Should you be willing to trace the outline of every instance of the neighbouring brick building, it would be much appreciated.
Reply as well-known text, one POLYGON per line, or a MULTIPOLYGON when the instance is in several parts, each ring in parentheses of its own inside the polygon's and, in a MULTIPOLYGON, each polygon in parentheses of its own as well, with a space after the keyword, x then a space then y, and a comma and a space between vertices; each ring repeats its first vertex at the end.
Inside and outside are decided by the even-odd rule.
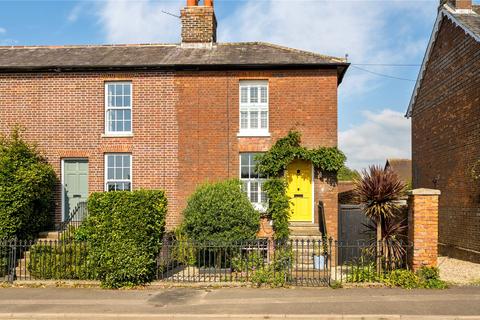
MULTIPOLYGON (((179 223, 187 198, 200 183, 229 178, 242 178, 247 194, 256 207, 262 208, 266 198, 261 189, 263 180, 254 173, 253 154, 268 150, 276 140, 294 129, 301 132, 303 145, 310 146, 337 146, 337 89, 348 67, 346 60, 264 43, 216 43, 216 22, 212 0, 200 5, 194 0, 190 0, 181 12, 182 28, 182 42, 178 44, 9 47, 0 47, 0 132, 6 134, 16 125, 23 126, 26 140, 36 143, 55 169, 60 180, 56 200, 56 221, 60 222, 79 201, 83 201, 91 192, 112 190, 151 189, 165 189, 169 200, 167 226, 171 228, 179 223)), ((319 201, 324 202, 329 234, 335 237, 337 232, 337 187, 335 182, 312 170, 312 192, 306 196, 311 200, 312 219, 304 223, 314 226, 318 223, 317 206, 319 201)))
POLYGON ((480 262, 480 182, 471 172, 480 168, 480 31, 480 6, 472 4, 472 0, 441 1, 437 18, 408 110, 407 116, 412 118, 412 152, 413 184, 414 188, 430 188, 441 190, 439 201, 439 253, 455 257, 480 262))

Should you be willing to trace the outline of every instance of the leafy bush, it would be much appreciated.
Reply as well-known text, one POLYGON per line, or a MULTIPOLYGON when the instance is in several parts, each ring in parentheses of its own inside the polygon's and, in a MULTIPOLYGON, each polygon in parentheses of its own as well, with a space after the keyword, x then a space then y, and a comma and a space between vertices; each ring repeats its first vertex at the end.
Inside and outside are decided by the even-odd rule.
POLYGON ((210 241, 226 243, 230 242, 250 240, 254 240, 259 229, 259 222, 260 216, 259 212, 254 209, 246 195, 241 190, 241 183, 237 180, 229 180, 221 182, 205 184, 199 187, 189 199, 184 214, 184 220, 182 227, 184 231, 190 239, 199 242, 210 241))
POLYGON ((264 267, 256 270, 251 277, 251 282, 258 286, 264 285, 268 285, 272 287, 281 287, 285 286, 287 279, 288 275, 286 271, 282 270, 278 271, 272 265, 268 265, 264 267))
POLYGON ((274 237, 278 240, 284 240, 289 238, 289 227, 290 209, 289 198, 286 193, 287 184, 284 178, 270 178, 264 183, 263 187, 267 195, 269 203, 267 210, 266 215, 273 220, 273 228, 275 232, 274 237))
POLYGON ((159 253, 164 232, 165 220, 167 209, 167 200, 163 191, 141 190, 140 191, 126 192, 95 193, 90 196, 88 203, 89 216, 82 231, 89 244, 89 258, 99 279, 104 287, 114 288, 144 284, 152 280, 155 275, 157 254, 159 253))
POLYGON ((421 282, 419 277, 415 273, 410 270, 398 269, 388 273, 384 279, 384 283, 392 287, 401 287, 407 289, 421 288, 421 282))
POLYGON ((41 243, 33 245, 30 249, 30 258, 27 267, 30 274, 37 279, 78 279, 83 280, 96 278, 88 260, 88 252, 86 243, 57 243, 53 242, 51 243, 41 243))
POLYGON ((355 264, 350 267, 349 268, 347 276, 347 282, 353 282, 357 283, 364 282, 376 282, 380 280, 380 278, 377 273, 375 263, 370 263, 366 265, 361 265, 355 264))
POLYGON ((447 286, 446 282, 442 281, 439 274, 439 269, 435 267, 423 267, 417 271, 417 274, 421 281, 422 285, 422 287, 426 288, 435 289, 443 289, 447 288, 447 286))
POLYGON ((264 259, 261 253, 257 251, 246 251, 248 252, 239 253, 231 259, 231 266, 233 271, 238 272, 244 272, 249 271, 256 270, 260 268, 264 265, 264 259))
POLYGON ((196 264, 197 260, 197 252, 196 247, 188 238, 188 237, 181 228, 177 228, 174 232, 174 240, 172 248, 172 252, 170 252, 171 259, 176 261, 181 264, 192 266, 196 264))
POLYGON ((53 210, 53 197, 56 180, 54 170, 38 152, 34 146, 28 144, 21 139, 18 130, 14 130, 9 137, 0 137, 0 239, 16 237, 22 239, 33 239, 41 231, 48 227, 52 223, 51 214, 53 210))

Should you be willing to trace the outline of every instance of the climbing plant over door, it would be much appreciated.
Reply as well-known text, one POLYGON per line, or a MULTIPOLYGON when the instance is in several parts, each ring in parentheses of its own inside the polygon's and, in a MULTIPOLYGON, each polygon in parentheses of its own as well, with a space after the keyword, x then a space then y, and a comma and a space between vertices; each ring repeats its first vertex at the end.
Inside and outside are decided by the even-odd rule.
POLYGON ((296 131, 290 131, 287 135, 276 142, 268 152, 256 156, 257 163, 256 170, 260 173, 267 175, 270 178, 265 182, 264 187, 269 203, 266 215, 273 220, 273 227, 275 231, 275 237, 278 239, 286 239, 289 235, 288 225, 290 210, 289 203, 289 199, 286 194, 287 183, 283 177, 285 171, 290 163, 296 159, 306 160, 310 161, 315 168, 327 173, 336 173, 345 164, 346 156, 337 147, 320 147, 313 149, 309 149, 301 145, 301 134, 296 131))

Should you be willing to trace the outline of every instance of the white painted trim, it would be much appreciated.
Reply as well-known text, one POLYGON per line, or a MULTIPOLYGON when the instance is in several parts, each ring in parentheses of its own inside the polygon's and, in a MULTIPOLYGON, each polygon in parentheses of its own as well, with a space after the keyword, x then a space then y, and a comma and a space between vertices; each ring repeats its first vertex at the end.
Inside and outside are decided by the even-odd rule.
POLYGON ((129 155, 130 157, 130 191, 133 191, 133 157, 132 153, 124 152, 106 152, 108 153, 104 153, 104 192, 108 192, 107 186, 108 176, 107 177, 108 171, 108 166, 107 157, 110 155, 129 155))
MULTIPOLYGON (((133 132, 134 120, 133 122, 134 115, 133 108, 134 104, 133 97, 133 85, 132 81, 105 81, 104 84, 104 133, 101 137, 128 137, 133 136, 133 132), (130 84, 130 96, 131 94, 130 100, 131 122, 131 126, 130 131, 118 132, 112 132, 108 131, 108 120, 107 116, 108 108, 108 84, 130 84)), ((125 108, 111 108, 114 109, 127 109, 125 108)))
MULTIPOLYGON (((62 158, 61 161, 61 221, 64 222, 65 220, 65 190, 64 183, 65 185, 64 178, 65 161, 86 160, 88 164, 89 163, 89 159, 87 158, 76 157, 72 158, 62 158)), ((90 170, 89 164, 87 173, 88 177, 87 182, 87 186, 89 186, 90 170)))
POLYGON ((434 25, 424 57, 422 63, 415 85, 409 104, 406 115, 405 116, 409 119, 412 115, 412 110, 415 103, 418 92, 421 85, 426 67, 431 54, 431 51, 435 42, 442 21, 445 16, 455 24, 463 29, 465 33, 469 35, 474 38, 478 42, 480 42, 480 36, 476 35, 472 31, 462 24, 459 20, 455 18, 452 13, 463 14, 471 14, 474 12, 469 9, 467 13, 465 10, 455 10, 446 4, 445 4, 438 14, 434 25))
POLYGON ((313 163, 311 163, 311 172, 312 190, 311 194, 312 200, 312 224, 314 224, 315 210, 315 195, 314 182, 315 178, 314 173, 315 172, 314 169, 313 163))
POLYGON ((243 131, 238 133, 237 132, 237 137, 241 137, 239 138, 246 137, 271 137, 271 134, 267 131, 268 132, 262 131, 243 131))

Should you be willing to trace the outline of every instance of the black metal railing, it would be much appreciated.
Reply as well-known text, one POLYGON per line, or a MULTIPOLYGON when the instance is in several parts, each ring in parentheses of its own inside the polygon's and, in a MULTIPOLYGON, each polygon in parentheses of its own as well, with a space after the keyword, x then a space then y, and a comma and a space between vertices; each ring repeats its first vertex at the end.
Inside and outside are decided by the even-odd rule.
MULTIPOLYGON (((218 283, 227 282, 249 282, 259 284, 265 283, 279 285, 287 284, 301 286, 326 286, 335 282, 339 283, 354 282, 378 282, 392 270, 408 268, 407 261, 410 245, 395 243, 377 242, 367 242, 345 243, 332 240, 305 239, 284 241, 262 240, 223 243, 211 242, 178 241, 174 240, 164 241, 157 257, 156 270, 156 277, 159 281, 187 283, 192 282, 218 283)), ((93 280, 97 278, 93 269, 93 262, 89 260, 88 243, 76 240, 73 236, 69 241, 55 240, 20 241, 16 240, 0 241, 0 281, 29 280, 93 280)))
POLYGON ((62 223, 59 225, 57 229, 59 233, 59 239, 65 241, 70 241, 74 235, 75 231, 83 222, 88 216, 88 209, 87 202, 79 202, 76 207, 72 210, 62 223))

